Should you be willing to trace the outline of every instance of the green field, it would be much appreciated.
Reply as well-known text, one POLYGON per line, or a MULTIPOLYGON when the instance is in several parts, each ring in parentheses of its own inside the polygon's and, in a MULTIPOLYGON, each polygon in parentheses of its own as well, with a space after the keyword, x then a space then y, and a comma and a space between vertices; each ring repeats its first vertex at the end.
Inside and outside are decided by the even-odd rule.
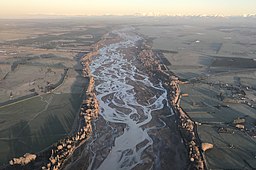
POLYGON ((60 94, 47 94, 40 96, 35 97, 31 99, 20 102, 4 107, 0 108, 0 162, 4 163, 13 157, 21 156, 27 152, 37 152, 47 147, 55 142, 62 137, 69 133, 72 127, 75 118, 80 108, 80 105, 82 101, 82 97, 81 94, 76 93, 64 93, 60 94))

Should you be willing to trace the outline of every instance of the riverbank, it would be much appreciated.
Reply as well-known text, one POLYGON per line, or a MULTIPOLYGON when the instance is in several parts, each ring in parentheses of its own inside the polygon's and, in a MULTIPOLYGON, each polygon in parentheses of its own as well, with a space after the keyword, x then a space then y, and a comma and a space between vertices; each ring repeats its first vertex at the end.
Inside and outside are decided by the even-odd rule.
MULTIPOLYGON (((80 107, 85 95, 82 91, 88 84, 88 80, 81 75, 81 73, 76 69, 81 67, 80 58, 72 61, 72 65, 66 75, 61 85, 53 91, 35 96, 31 98, 0 107, 1 122, 0 133, 1 138, 0 143, 0 165, 7 164, 10 159, 18 156, 19 157, 29 152, 36 153, 40 152, 54 143, 68 135, 72 129, 73 123, 79 113, 80 107)), ((27 75, 25 74, 20 76, 27 75)))
POLYGON ((133 32, 132 27, 126 28, 113 31, 107 36, 108 38, 100 48, 98 55, 94 57, 90 66, 91 72, 95 78, 95 88, 98 101, 99 101, 101 110, 98 118, 93 125, 93 134, 89 141, 83 145, 74 153, 70 159, 66 169, 151 169, 186 169, 188 160, 187 156, 187 152, 180 135, 174 114, 168 102, 167 91, 163 86, 162 82, 150 75, 151 73, 147 71, 138 58, 144 39, 133 32))
MULTIPOLYGON (((170 20, 168 24, 168 19, 159 19, 157 22, 135 26, 138 33, 142 34, 148 37, 154 53, 161 59, 167 68, 183 81, 188 81, 188 84, 179 84, 181 91, 180 106, 193 121, 197 122, 197 132, 199 137, 203 143, 211 143, 214 147, 204 153, 208 169, 256 169, 255 153, 256 147, 256 128, 255 124, 256 120, 255 107, 256 109, 255 86, 256 73, 255 69, 249 69, 255 62, 255 54, 253 51, 253 46, 243 43, 235 43, 252 38, 250 34, 243 34, 243 29, 249 32, 254 29, 250 27, 251 21, 244 21, 245 27, 239 29, 239 32, 227 32, 222 30, 226 23, 220 22, 216 20, 208 23, 200 19, 196 21, 190 20, 170 20), (224 37, 230 37, 229 41, 224 37)), ((241 23, 230 18, 228 28, 238 28, 241 23)))
MULTIPOLYGON (((169 102, 173 109, 176 114, 179 126, 180 132, 183 138, 184 143, 187 149, 189 161, 187 167, 190 169, 206 169, 206 164, 203 155, 203 150, 202 146, 203 146, 197 133, 197 123, 193 121, 185 111, 181 108, 180 103, 180 99, 182 95, 179 85, 185 83, 185 82, 180 81, 178 77, 168 70, 164 63, 161 63, 161 61, 153 51, 152 51, 150 46, 146 42, 143 48, 142 46, 142 50, 138 58, 143 64, 146 69, 150 72, 152 76, 163 81, 164 86, 168 91, 169 102)), ((204 146, 207 145, 208 148, 211 144, 204 144, 204 146)))
MULTIPOLYGON (((81 119, 78 129, 80 129, 75 135, 64 139, 55 144, 43 158, 42 162, 39 167, 45 169, 57 169, 61 168, 70 169, 78 169, 82 167, 86 169, 119 169, 123 168, 132 169, 147 169, 151 168, 172 169, 184 169, 189 168, 204 169, 205 167, 202 156, 201 144, 196 133, 196 125, 179 106, 179 100, 181 95, 179 87, 181 81, 166 69, 165 65, 161 62, 143 39, 127 30, 119 30, 113 32, 113 37, 101 42, 98 46, 97 51, 90 53, 84 57, 82 63, 84 67, 83 72, 83 76, 89 78, 90 82, 86 92, 88 99, 84 101, 80 115, 81 119), (97 121, 92 124, 91 119, 96 117, 95 112, 99 112, 97 100, 101 108, 100 115, 97 121), (90 135, 93 129, 93 134, 87 143, 83 143, 90 135), (92 93, 94 90, 94 82, 96 93, 92 93), (92 61, 92 56, 95 56, 92 61)), ((36 169, 36 164, 39 165, 37 156, 34 162, 25 166, 36 169)))
POLYGON ((35 169, 33 170, 40 169, 60 169, 65 162, 79 146, 83 144, 90 136, 92 131, 92 121, 98 117, 99 109, 99 105, 94 92, 94 77, 90 74, 90 70, 87 63, 90 61, 90 57, 96 52, 91 52, 84 56, 82 60, 83 69, 82 73, 85 78, 89 79, 89 83, 87 88, 85 92, 85 99, 82 104, 80 111, 78 123, 76 132, 60 140, 48 148, 41 152, 36 154, 26 154, 22 157, 14 158, 10 160, 8 165, 1 167, 1 169, 35 169))

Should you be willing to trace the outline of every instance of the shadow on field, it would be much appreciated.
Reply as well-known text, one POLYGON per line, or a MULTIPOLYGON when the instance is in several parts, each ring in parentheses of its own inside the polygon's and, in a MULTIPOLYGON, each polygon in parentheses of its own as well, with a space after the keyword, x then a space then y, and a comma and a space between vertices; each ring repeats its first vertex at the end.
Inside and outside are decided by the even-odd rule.
POLYGON ((6 118, 2 117, 4 121, 10 121, 13 125, 3 128, 0 132, 1 136, 0 141, 0 163, 7 163, 12 157, 19 157, 27 153, 35 153, 44 150, 64 137, 76 131, 78 127, 78 118, 81 104, 85 96, 85 90, 88 85, 88 79, 82 77, 82 67, 80 60, 86 53, 81 53, 74 57, 77 63, 73 69, 78 73, 75 78, 75 82, 72 84, 70 93, 62 93, 58 94, 52 93, 43 95, 40 101, 40 97, 15 104, 1 111, 6 118), (43 111, 45 105, 45 101, 51 102, 45 111, 43 111), (13 117, 15 114, 17 118, 13 117), (6 111, 10 111, 7 114, 6 111))
POLYGON ((10 149, 10 151, 8 155, 2 155, 4 160, 5 159, 7 162, 8 158, 9 158, 14 155, 21 155, 26 153, 26 151, 31 149, 31 145, 30 145, 32 141, 30 135, 31 137, 31 129, 27 125, 28 121, 27 121, 22 120, 17 123, 9 128, 9 139, 6 143, 7 145, 10 149), (21 130, 23 131, 21 137, 19 137, 20 135, 21 130))

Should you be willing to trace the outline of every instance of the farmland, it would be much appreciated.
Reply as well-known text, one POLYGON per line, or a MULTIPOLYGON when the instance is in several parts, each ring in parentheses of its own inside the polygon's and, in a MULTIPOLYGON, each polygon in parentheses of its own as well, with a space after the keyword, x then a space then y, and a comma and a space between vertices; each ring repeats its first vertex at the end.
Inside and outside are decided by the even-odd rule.
POLYGON ((79 60, 93 48, 93 44, 100 40, 106 31, 106 27, 99 25, 88 25, 79 21, 74 21, 68 22, 61 20, 54 20, 50 21, 42 20, 25 20, 21 21, 11 20, 1 20, 0 47, 0 146, 0 162, 5 163, 12 158, 23 155, 28 152, 36 153, 46 148, 65 136, 76 130, 76 121, 86 88, 88 84, 88 80, 81 75, 82 71, 82 66, 79 60))

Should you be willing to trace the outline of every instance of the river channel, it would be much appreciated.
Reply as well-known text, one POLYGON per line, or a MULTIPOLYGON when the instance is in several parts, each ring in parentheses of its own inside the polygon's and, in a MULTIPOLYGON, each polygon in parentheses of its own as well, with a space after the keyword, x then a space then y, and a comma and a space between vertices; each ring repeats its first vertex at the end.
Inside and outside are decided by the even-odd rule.
POLYGON ((114 36, 116 41, 106 43, 100 48, 97 56, 93 57, 90 67, 91 72, 95 80, 95 90, 100 107, 100 116, 94 123, 93 133, 90 141, 79 154, 79 161, 76 160, 75 167, 83 165, 83 169, 113 170, 124 169, 162 169, 177 168, 179 169, 184 166, 178 161, 184 161, 184 146, 176 128, 174 115, 171 108, 168 104, 167 97, 167 91, 162 85, 160 81, 153 81, 139 66, 136 56, 137 45, 143 39, 135 34, 131 28, 111 32, 114 36))

